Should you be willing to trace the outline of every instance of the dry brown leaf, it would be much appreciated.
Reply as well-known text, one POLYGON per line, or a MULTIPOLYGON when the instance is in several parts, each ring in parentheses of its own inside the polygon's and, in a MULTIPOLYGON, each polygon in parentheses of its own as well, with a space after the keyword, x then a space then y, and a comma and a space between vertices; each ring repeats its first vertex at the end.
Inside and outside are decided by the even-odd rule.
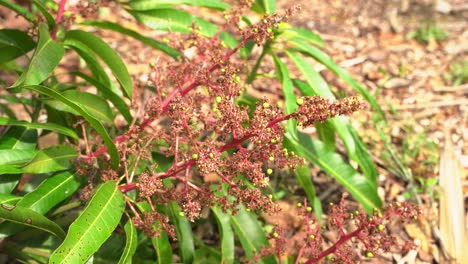
POLYGON ((464 169, 455 153, 454 148, 450 140, 446 140, 445 148, 441 154, 440 163, 439 185, 440 187, 440 227, 442 243, 449 256, 456 259, 455 263, 468 263, 468 252, 466 248, 468 241, 464 219, 464 211, 462 185, 462 178, 464 174, 464 169))

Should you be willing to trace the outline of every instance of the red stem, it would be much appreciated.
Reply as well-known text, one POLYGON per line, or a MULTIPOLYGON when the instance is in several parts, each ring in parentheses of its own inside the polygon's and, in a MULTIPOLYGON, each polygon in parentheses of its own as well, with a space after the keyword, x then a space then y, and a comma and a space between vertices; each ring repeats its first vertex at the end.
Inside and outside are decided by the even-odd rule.
POLYGON ((364 229, 363 227, 359 227, 359 228, 352 232, 348 234, 341 236, 339 240, 334 244, 324 251, 323 251, 316 257, 305 262, 305 264, 311 264, 318 263, 319 260, 328 255, 336 251, 338 247, 350 239, 359 235, 360 232, 364 229))
POLYGON ((59 5, 59 6, 55 21, 56 23, 55 27, 54 28, 51 33, 51 38, 55 40, 59 25, 61 23, 63 15, 65 11, 65 7, 67 0, 60 0, 59 5))

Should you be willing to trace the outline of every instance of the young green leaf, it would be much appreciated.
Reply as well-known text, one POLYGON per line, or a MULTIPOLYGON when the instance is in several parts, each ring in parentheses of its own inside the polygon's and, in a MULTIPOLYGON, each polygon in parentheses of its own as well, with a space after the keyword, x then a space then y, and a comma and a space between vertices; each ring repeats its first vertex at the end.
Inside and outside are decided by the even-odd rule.
POLYGON ((64 48, 62 44, 55 41, 51 39, 47 26, 44 24, 40 24, 39 29, 39 40, 35 51, 32 57, 27 69, 12 86, 13 87, 28 85, 35 85, 39 84, 48 78, 53 71, 59 63, 64 54, 64 48))
POLYGON ((70 40, 79 42, 87 47, 93 51, 96 55, 102 59, 106 65, 110 68, 114 75, 121 85, 128 99, 132 99, 132 94, 133 86, 131 78, 127 69, 124 63, 118 54, 106 43, 101 39, 91 33, 79 30, 71 30, 66 33, 64 43, 66 44, 70 40))
POLYGON ((0 29, 0 64, 14 59, 23 55, 24 55, 35 47, 35 43, 31 37, 25 32, 19 30, 13 29, 0 29))
POLYGON ((119 161, 119 154, 117 148, 108 134, 106 130, 103 126, 96 118, 92 116, 84 109, 81 106, 74 103, 55 91, 45 86, 36 85, 34 86, 26 86, 21 88, 35 91, 52 98, 60 101, 67 105, 79 113, 83 118, 87 120, 95 130, 99 133, 107 147, 110 155, 113 168, 117 168, 119 161))
POLYGON ((0 165, 11 165, 22 166, 24 165, 37 155, 38 150, 26 149, 0 149, 0 165))
POLYGON ((288 41, 295 40, 305 41, 312 44, 320 47, 324 47, 326 45, 325 44, 321 37, 317 34, 307 29, 303 28, 285 27, 287 28, 282 28, 280 32, 280 37, 284 37, 288 39, 288 41))
POLYGON ((49 28, 52 29, 54 29, 56 25, 55 20, 51 14, 50 14, 46 8, 40 1, 36 0, 32 0, 32 2, 42 14, 46 20, 49 28))
POLYGON ((8 0, 0 0, 0 5, 4 6, 10 9, 27 19, 29 22, 34 23, 35 23, 35 16, 24 8, 23 7, 8 0))
MULTIPOLYGON (((259 222, 254 214, 247 212, 243 206, 235 216, 231 216, 231 224, 235 232, 238 237, 245 252, 247 259, 250 259, 254 257, 256 253, 258 253, 262 247, 268 245, 268 241, 264 232, 259 222)), ((267 257, 262 259, 264 263, 277 263, 273 257, 267 257)))
POLYGON ((155 49, 160 50, 164 52, 174 58, 180 56, 180 53, 176 50, 169 46, 164 43, 157 41, 152 38, 146 37, 135 31, 126 28, 116 23, 111 22, 107 21, 84 21, 82 24, 88 25, 110 30, 124 34, 142 42, 143 43, 154 48, 155 49))
MULTIPOLYGON (((34 190, 23 197, 16 205, 30 209, 42 215, 46 213, 51 209, 75 193, 75 191, 80 187, 80 183, 76 177, 77 176, 67 171, 56 174, 46 179, 34 190)), ((11 223, 2 223, 0 226, 0 233, 4 235, 11 235, 21 231, 24 227, 11 223)))
POLYGON ((53 172, 68 169, 71 165, 69 161, 77 156, 77 153, 75 149, 69 146, 65 145, 57 145, 49 148, 40 150, 34 158, 30 162, 20 168, 25 173, 31 173, 36 174, 53 172))
MULTIPOLYGON (((102 97, 89 93, 76 90, 67 90, 61 94, 70 101, 80 106, 87 111, 87 112, 98 120, 100 120, 108 124, 112 124, 114 118, 113 113, 110 107, 106 101, 102 97)), ((61 111, 65 111, 77 115, 81 115, 76 111, 61 101, 55 100, 44 100, 45 103, 54 108, 61 111)))
POLYGON ((138 245, 138 240, 137 231, 131 219, 129 219, 125 225, 124 228, 125 233, 126 237, 126 242, 125 247, 118 263, 119 264, 123 264, 132 263, 132 258, 136 251, 137 243, 138 245))
POLYGON ((323 143, 318 140, 314 139, 307 135, 302 133, 298 133, 298 140, 293 138, 288 134, 286 134, 284 142, 288 149, 294 150, 299 155, 305 158, 311 162, 317 165, 334 178, 350 192, 353 196, 368 212, 372 212, 376 208, 380 208, 381 204, 381 201, 377 194, 377 189, 374 183, 362 175, 361 175, 352 167, 338 154, 327 150, 323 143))
POLYGON ((57 132, 75 139, 78 139, 76 132, 69 128, 59 125, 51 123, 32 123, 24 121, 13 120, 8 118, 2 117, 0 117, 0 125, 16 126, 20 126, 24 127, 28 129, 42 129, 57 132))
MULTIPOLYGON (((0 218, 9 221, 23 225, 28 226, 42 230, 48 232, 57 237, 61 239, 65 239, 65 232, 55 223, 50 220, 44 216, 30 209, 23 207, 15 205, 14 206, 5 204, 0 204, 0 218)), ((0 233, 0 237, 5 237, 5 234, 0 233)))
POLYGON ((230 225, 231 222, 230 217, 227 213, 222 212, 222 211, 219 207, 213 206, 211 209, 215 216, 221 238, 221 250, 222 258, 221 262, 223 263, 230 264, 234 262, 235 252, 234 238, 234 234, 231 226, 230 225))
POLYGON ((95 253, 111 234, 117 226, 123 213, 125 206, 124 197, 117 187, 116 181, 108 181, 98 187, 95 193, 84 210, 76 220, 71 224, 65 241, 52 253, 49 263, 84 263, 89 257, 95 253))
POLYGON ((185 4, 186 5, 198 6, 205 7, 218 10, 224 10, 230 8, 230 5, 221 1, 215 0, 160 0, 156 1, 152 0, 135 0, 124 3, 130 6, 132 10, 145 10, 156 9, 167 8, 172 6, 185 4))
POLYGON ((179 250, 181 258, 184 263, 189 263, 193 262, 194 248, 194 243, 192 229, 190 223, 185 216, 182 215, 182 212, 176 202, 171 202, 169 206, 169 212, 171 220, 173 223, 176 230, 176 233, 179 244, 179 250))
POLYGON ((83 73, 79 72, 72 72, 71 74, 75 75, 80 77, 89 83, 95 86, 102 95, 110 101, 112 102, 112 103, 122 115, 128 123, 130 123, 134 120, 129 110, 129 107, 122 98, 109 89, 108 87, 101 82, 83 73))
POLYGON ((200 27, 200 33, 205 36, 211 36, 215 34, 217 30, 217 26, 201 18, 184 11, 167 8, 162 9, 156 9, 139 11, 133 10, 128 10, 137 20, 143 23, 149 27, 153 29, 170 31, 174 32, 189 33, 192 31, 192 24, 195 22, 198 27, 200 27))
POLYGON ((296 40, 292 40, 291 43, 295 45, 295 50, 299 51, 304 54, 308 55, 312 57, 316 60, 321 63, 337 75, 341 79, 351 86, 355 90, 365 98, 378 113, 382 120, 386 120, 385 115, 374 97, 363 87, 347 72, 343 68, 339 66, 326 54, 319 49, 315 47, 301 41, 296 40))

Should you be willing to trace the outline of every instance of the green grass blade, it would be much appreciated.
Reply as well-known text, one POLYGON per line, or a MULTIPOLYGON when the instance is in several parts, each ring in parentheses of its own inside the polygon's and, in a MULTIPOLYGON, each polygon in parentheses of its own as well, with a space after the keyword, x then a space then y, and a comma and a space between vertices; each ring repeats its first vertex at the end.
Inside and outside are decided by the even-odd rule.
POLYGON ((84 263, 89 259, 110 236, 119 223, 125 207, 125 202, 122 193, 118 190, 116 182, 112 181, 108 181, 98 187, 95 193, 84 210, 76 220, 71 225, 64 242, 52 253, 49 263, 84 263))
POLYGON ((132 263, 132 258, 136 251, 137 246, 138 242, 138 238, 137 231, 131 219, 130 218, 126 224, 125 223, 124 229, 126 237, 126 241, 124 249, 122 254, 119 260, 118 264, 127 264, 132 263))
POLYGON ((23 207, 19 206, 15 206, 4 204, 0 204, 0 218, 11 222, 16 223, 27 226, 42 230, 51 234, 61 239, 65 239, 65 232, 56 224, 44 216, 30 209, 23 207))
POLYGON ((70 40, 77 41, 84 45, 93 51, 97 56, 101 58, 104 63, 110 68, 114 75, 121 85, 125 94, 127 98, 132 99, 132 94, 133 86, 131 78, 127 69, 124 63, 119 55, 106 43, 101 39, 97 37, 91 33, 79 30, 71 30, 66 33, 65 38, 65 45, 69 39, 70 40))
POLYGON ((234 235, 232 228, 230 225, 231 222, 230 217, 227 213, 222 212, 222 210, 218 207, 213 206, 211 209, 215 216, 221 238, 221 252, 222 258, 221 262, 227 264, 234 263, 235 256, 235 252, 234 235))

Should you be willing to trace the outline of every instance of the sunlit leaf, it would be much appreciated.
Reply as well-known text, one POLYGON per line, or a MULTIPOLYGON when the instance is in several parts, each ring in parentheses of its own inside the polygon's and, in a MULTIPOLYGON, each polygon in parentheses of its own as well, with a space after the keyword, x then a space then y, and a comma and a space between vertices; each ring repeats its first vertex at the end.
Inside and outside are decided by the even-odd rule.
POLYGON ((70 226, 65 240, 51 255, 49 263, 84 263, 89 257, 95 253, 111 234, 117 226, 123 213, 125 206, 124 197, 117 187, 116 181, 108 181, 98 187, 95 193, 84 210, 80 215, 70 226))
POLYGON ((75 149, 69 146, 65 145, 59 145, 40 150, 34 158, 30 162, 20 168, 24 172, 37 174, 41 173, 45 173, 63 170, 68 169, 71 165, 70 161, 76 157, 77 153, 75 149))
POLYGON ((229 214, 225 213, 218 207, 213 206, 211 209, 215 215, 216 219, 221 240, 221 245, 222 263, 230 264, 234 262, 235 252, 234 238, 234 234, 232 228, 230 224, 231 222, 229 214))
POLYGON ((69 136, 75 139, 79 139, 75 131, 69 128, 59 125, 51 123, 32 123, 24 121, 13 120, 8 118, 2 117, 0 117, 0 125, 17 126, 21 126, 30 129, 43 129, 57 132, 67 136, 69 136))
POLYGON ((138 242, 137 230, 136 229, 130 218, 125 225, 124 228, 126 239, 125 247, 118 263, 123 264, 132 263, 132 258, 135 253, 138 242))
POLYGON ((23 207, 19 206, 15 206, 4 204, 0 204, 0 218, 8 221, 31 227, 39 229, 48 232, 57 237, 61 239, 65 238, 65 232, 56 224, 44 216, 30 209, 23 207))

